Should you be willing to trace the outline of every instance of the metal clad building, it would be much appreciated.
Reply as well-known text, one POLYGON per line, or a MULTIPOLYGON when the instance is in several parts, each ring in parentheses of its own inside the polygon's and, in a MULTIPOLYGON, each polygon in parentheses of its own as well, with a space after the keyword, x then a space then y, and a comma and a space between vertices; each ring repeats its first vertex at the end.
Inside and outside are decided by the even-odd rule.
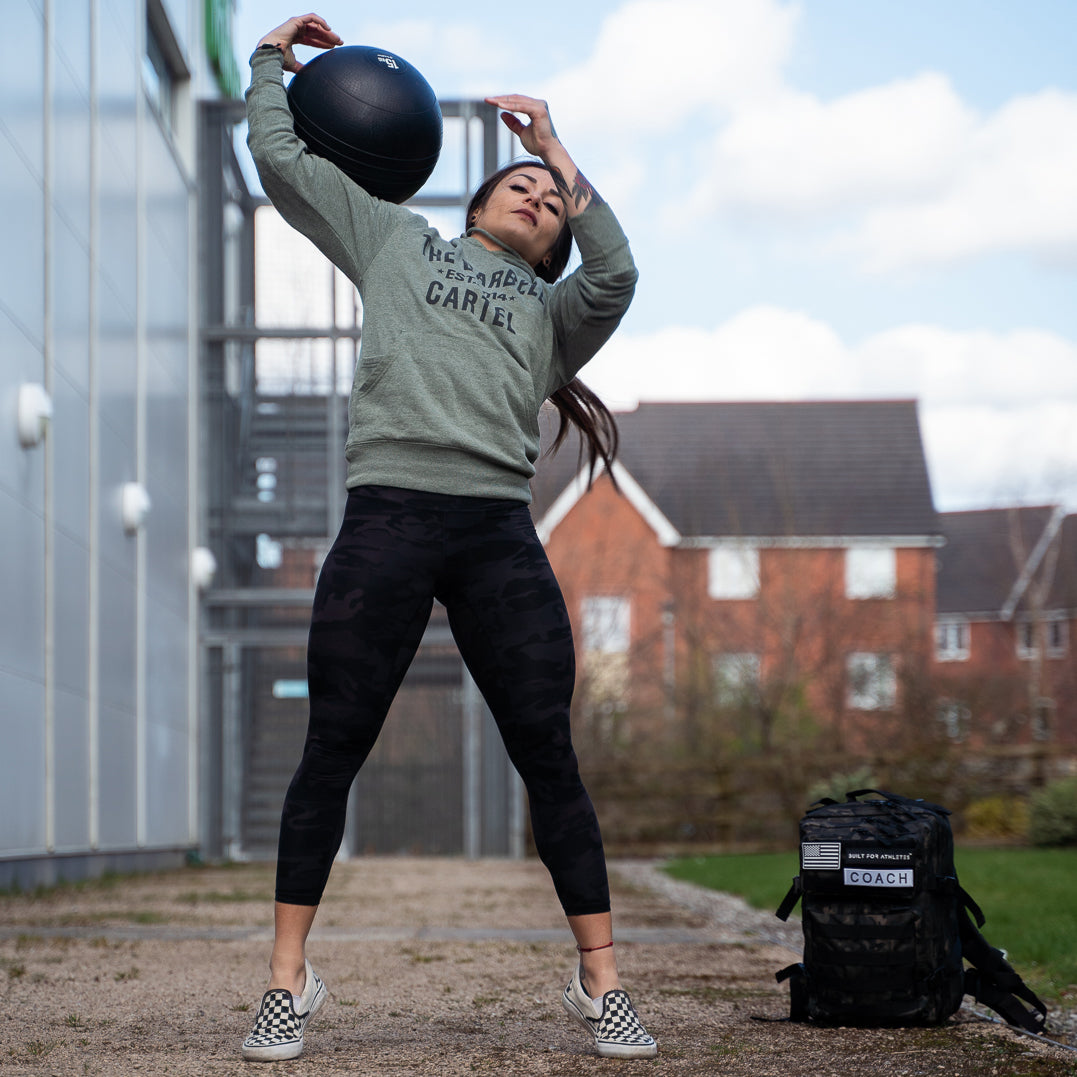
POLYGON ((196 102, 238 78, 232 61, 211 67, 214 2, 187 0, 6 0, 5 31, 17 45, 0 71, 0 197, 5 223, 4 257, 0 261, 0 693, 3 755, 0 765, 0 888, 176 860, 197 842, 196 602, 189 566, 195 533, 195 296, 196 102))

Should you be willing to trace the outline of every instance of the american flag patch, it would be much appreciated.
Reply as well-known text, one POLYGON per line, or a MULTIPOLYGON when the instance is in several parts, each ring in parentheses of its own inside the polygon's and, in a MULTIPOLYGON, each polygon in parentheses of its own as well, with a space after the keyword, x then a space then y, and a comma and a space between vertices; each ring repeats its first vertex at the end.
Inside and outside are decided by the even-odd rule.
POLYGON ((841 860, 841 842, 824 842, 808 843, 801 843, 801 869, 834 870, 840 868, 841 860))

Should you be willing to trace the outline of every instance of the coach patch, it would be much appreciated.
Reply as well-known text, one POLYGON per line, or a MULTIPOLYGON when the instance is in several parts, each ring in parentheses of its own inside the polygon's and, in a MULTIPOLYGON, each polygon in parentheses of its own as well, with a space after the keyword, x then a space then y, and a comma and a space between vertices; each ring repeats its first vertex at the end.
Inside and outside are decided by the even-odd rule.
POLYGON ((844 868, 844 884, 850 886, 862 886, 892 888, 912 888, 914 884, 914 873, 912 869, 892 869, 844 868))

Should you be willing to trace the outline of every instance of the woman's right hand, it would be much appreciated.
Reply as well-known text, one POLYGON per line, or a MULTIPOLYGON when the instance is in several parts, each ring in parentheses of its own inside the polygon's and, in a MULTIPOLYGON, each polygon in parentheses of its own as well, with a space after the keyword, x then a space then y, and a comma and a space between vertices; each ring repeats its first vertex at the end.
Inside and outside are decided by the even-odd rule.
POLYGON ((321 16, 311 13, 306 15, 293 17, 263 37, 258 43, 258 47, 268 44, 280 48, 284 59, 283 66, 285 71, 297 72, 304 66, 296 59, 292 47, 295 43, 321 49, 327 49, 343 44, 342 38, 333 31, 321 16))

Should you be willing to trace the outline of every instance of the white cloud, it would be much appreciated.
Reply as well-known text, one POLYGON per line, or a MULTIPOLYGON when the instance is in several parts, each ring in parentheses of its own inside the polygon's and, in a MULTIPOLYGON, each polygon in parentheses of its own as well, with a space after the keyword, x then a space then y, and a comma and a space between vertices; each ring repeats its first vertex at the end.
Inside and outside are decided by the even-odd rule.
POLYGON ((1052 90, 1016 99, 980 123, 970 138, 953 148, 954 179, 940 185, 927 197, 908 205, 879 205, 869 214, 853 244, 863 255, 869 268, 883 270, 903 265, 950 261, 998 251, 1027 250, 1046 257, 1072 256, 1077 243, 1077 197, 1073 196, 1077 173, 1077 96, 1052 90))
POLYGON ((1077 198, 1072 194, 1077 170, 1077 96, 1051 90, 1011 101, 990 116, 980 116, 962 102, 944 75, 928 73, 824 102, 811 95, 790 90, 740 108, 713 138, 708 167, 701 171, 688 203, 694 215, 711 212, 817 223, 822 214, 832 228, 828 246, 856 257, 871 272, 954 261, 1000 251, 1026 250, 1049 257, 1071 256, 1077 241, 1077 198))
POLYGON ((929 325, 908 325, 891 328, 849 345, 826 323, 800 312, 762 305, 747 309, 712 329, 673 327, 642 335, 618 333, 586 368, 585 379, 611 399, 630 403, 642 399, 783 399, 869 396, 915 397, 936 406, 966 406, 992 402, 1000 409, 1024 407, 1049 399, 1077 407, 1077 344, 1053 333, 1029 328, 1002 333, 979 330, 962 332, 929 325))
POLYGON ((800 8, 777 0, 632 0, 605 17, 589 57, 548 80, 545 92, 566 145, 588 147, 588 153, 612 158, 618 164, 653 153, 652 140, 665 140, 675 135, 690 156, 692 143, 745 102, 779 92, 782 70, 792 49, 800 8))
POLYGON ((998 505, 1063 502, 1072 511, 1077 511, 1077 426, 1073 402, 1035 402, 1016 409, 1000 409, 989 405, 921 407, 921 426, 936 505, 942 511, 998 505))
POLYGON ((713 117, 742 103, 776 91, 792 45, 799 8, 772 0, 635 0, 620 7, 604 20, 592 53, 587 60, 552 79, 547 92, 552 106, 573 137, 610 139, 631 136, 638 151, 640 136, 664 135, 702 113, 713 117))
POLYGON ((583 372, 583 378, 613 408, 629 408, 641 400, 756 400, 917 398, 936 498, 940 508, 1062 498, 1077 509, 1077 344, 1047 332, 1026 329, 1008 333, 958 332, 927 325, 899 326, 849 345, 828 325, 803 313, 762 306, 749 309, 713 329, 672 328, 645 335, 617 334, 583 372))
POLYGON ((934 191, 952 179, 960 152, 972 133, 974 117, 942 75, 927 74, 865 90, 825 103, 808 94, 789 91, 740 110, 714 140, 712 166, 697 186, 693 201, 700 209, 709 202, 727 207, 769 213, 804 215, 847 210, 934 191))
POLYGON ((989 116, 980 116, 962 102, 945 76, 930 73, 827 101, 790 90, 739 110, 714 138, 709 162, 689 198, 693 213, 766 215, 786 223, 797 218, 817 226, 821 214, 832 229, 827 247, 853 255, 869 271, 885 271, 917 265, 946 263, 1001 251, 1028 251, 1047 257, 1072 257, 1077 240, 1077 200, 1073 193, 1077 167, 1077 95, 1051 90, 1013 100, 989 116))
POLYGON ((1026 408, 1047 400, 1064 401, 1077 406, 1077 346, 1055 334, 1041 330, 1023 329, 1002 333, 983 331, 959 332, 928 325, 910 325, 881 332, 865 340, 857 349, 858 363, 868 372, 877 390, 907 392, 912 386, 919 396, 937 406, 966 406, 992 403, 997 410, 1026 408))
POLYGON ((637 337, 623 332, 615 336, 587 366, 582 377, 612 406, 630 407, 640 400, 783 399, 812 395, 812 385, 844 385, 852 364, 849 351, 830 327, 805 315, 767 306, 749 308, 715 329, 673 327, 637 337))

